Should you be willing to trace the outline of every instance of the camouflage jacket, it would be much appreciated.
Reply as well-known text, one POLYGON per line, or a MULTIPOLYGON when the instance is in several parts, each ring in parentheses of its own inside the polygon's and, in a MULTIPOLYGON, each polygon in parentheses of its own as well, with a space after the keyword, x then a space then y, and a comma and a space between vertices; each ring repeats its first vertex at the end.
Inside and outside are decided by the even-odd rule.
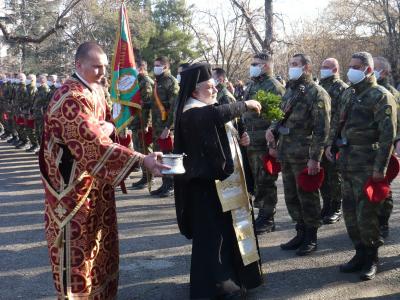
POLYGON ((332 126, 329 137, 329 144, 332 144, 340 129, 340 137, 346 140, 347 146, 339 148, 339 156, 338 165, 340 169, 350 171, 376 172, 385 173, 395 137, 397 122, 397 108, 393 96, 384 88, 378 85, 375 76, 369 76, 361 82, 355 85, 350 86, 342 95, 340 111, 340 118, 332 126))
POLYGON ((400 92, 390 84, 387 78, 383 78, 383 79, 378 80, 378 84, 384 87, 394 96, 394 100, 396 101, 397 105, 397 126, 395 142, 398 142, 396 141, 400 140, 400 92))
POLYGON ((331 99, 331 124, 333 123, 335 118, 339 118, 339 111, 341 96, 343 93, 348 87, 349 86, 338 77, 340 76, 335 75, 330 77, 329 77, 320 81, 320 85, 327 91, 331 99))
POLYGON ((12 86, 11 82, 6 82, 6 83, 2 85, 2 99, 4 106, 5 110, 8 111, 12 109, 11 104, 12 104, 13 90, 13 84, 12 86))
POLYGON ((219 83, 216 87, 218 91, 217 96, 217 102, 220 104, 228 104, 236 102, 236 100, 234 96, 229 92, 225 84, 219 83))
MULTIPOLYGON (((265 133, 266 129, 270 126, 270 122, 264 119, 255 112, 246 112, 243 116, 244 123, 247 131, 250 137, 250 148, 258 148, 266 150, 267 144, 265 137, 265 133)), ((256 93, 260 90, 273 93, 282 97, 285 93, 285 88, 274 77, 264 74, 256 78, 253 78, 251 82, 248 85, 245 91, 244 100, 255 99, 256 93)))
POLYGON ((35 96, 33 107, 33 114, 36 119, 42 119, 49 103, 49 97, 50 89, 47 84, 45 84, 38 87, 38 90, 35 96))
POLYGON ((50 91, 48 95, 48 103, 50 103, 50 101, 52 98, 54 94, 57 89, 54 84, 50 87, 49 86, 50 91))
POLYGON ((281 107, 284 110, 293 97, 297 95, 299 88, 304 87, 304 93, 293 105, 292 112, 283 126, 289 129, 285 135, 280 134, 278 144, 278 157, 280 161, 285 161, 295 163, 302 163, 306 162, 310 159, 317 161, 321 161, 324 150, 325 143, 329 133, 330 123, 330 98, 328 93, 321 87, 314 82, 310 76, 302 76, 299 80, 289 83, 288 88, 283 98, 281 107))
POLYGON ((28 90, 25 84, 24 83, 22 84, 18 84, 15 89, 13 100, 13 105, 14 111, 16 114, 20 114, 25 113, 28 108, 29 102, 29 95, 28 90))
MULTIPOLYGON (((139 87, 142 103, 142 109, 141 113, 143 122, 143 127, 151 126, 151 119, 152 121, 151 113, 151 109, 153 98, 153 91, 154 81, 147 75, 138 74, 138 81, 139 87)), ((137 130, 141 128, 140 119, 137 117, 135 117, 131 124, 130 128, 133 130, 137 130)))
MULTIPOLYGON (((175 109, 175 103, 179 93, 179 84, 177 80, 171 75, 170 71, 165 71, 162 75, 156 76, 156 80, 155 82, 158 95, 164 107, 168 113, 168 118, 164 125, 167 127, 171 127, 173 123, 174 119, 175 109)), ((161 119, 160 111, 156 104, 154 99, 151 107, 153 116, 153 120, 155 118, 161 119)))
POLYGON ((35 97, 38 90, 36 86, 36 85, 31 84, 27 86, 28 98, 28 100, 24 108, 24 110, 28 113, 32 113, 34 102, 35 97))

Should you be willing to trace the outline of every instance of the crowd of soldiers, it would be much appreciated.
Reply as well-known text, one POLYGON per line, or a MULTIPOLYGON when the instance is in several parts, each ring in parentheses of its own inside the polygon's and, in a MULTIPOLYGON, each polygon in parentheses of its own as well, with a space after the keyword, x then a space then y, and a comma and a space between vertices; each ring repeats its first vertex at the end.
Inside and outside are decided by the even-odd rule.
POLYGON ((23 72, 14 74, 10 73, 0 74, 0 139, 6 141, 17 148, 33 153, 38 153, 42 135, 44 114, 48 104, 55 90, 61 86, 62 82, 59 82, 57 75, 52 75, 42 74, 37 77, 34 73, 27 76, 23 72))
MULTIPOLYGON (((239 80, 234 85, 228 81, 225 71, 221 68, 213 68, 213 76, 218 93, 217 100, 219 104, 255 99, 257 92, 261 90, 275 94, 282 98, 281 106, 284 111, 295 102, 290 116, 282 128, 277 128, 275 123, 265 119, 253 112, 248 112, 235 123, 240 136, 250 139, 248 147, 241 147, 248 189, 259 212, 255 222, 256 234, 275 231, 275 216, 277 201, 277 184, 278 174, 271 174, 264 169, 263 160, 266 154, 277 159, 281 164, 285 201, 290 216, 295 223, 296 236, 280 247, 284 250, 297 250, 297 255, 308 255, 317 249, 317 232, 322 223, 332 224, 340 220, 343 212, 347 231, 357 253, 347 264, 341 266, 341 272, 362 271, 361 279, 365 280, 374 278, 377 269, 378 249, 389 232, 389 219, 394 204, 391 195, 379 204, 371 204, 362 193, 363 187, 370 175, 376 182, 383 179, 388 163, 388 155, 395 150, 399 153, 396 111, 400 93, 390 84, 391 70, 388 60, 382 57, 372 57, 368 52, 358 52, 351 57, 347 83, 340 79, 340 69, 337 59, 326 58, 319 67, 319 82, 313 78, 313 68, 310 56, 303 54, 296 54, 290 59, 288 83, 273 73, 273 61, 270 55, 262 52, 254 56, 249 67, 250 79, 246 84, 239 80), (299 188, 298 175, 306 167, 311 176, 319 173, 323 167, 325 178, 319 191, 305 191, 299 188), (339 151, 335 151, 338 139, 342 141, 339 151)), ((190 65, 185 63, 179 66, 176 79, 171 73, 168 57, 158 57, 153 63, 154 80, 149 76, 146 61, 137 63, 139 85, 142 102, 142 110, 129 127, 133 133, 134 148, 146 154, 153 151, 172 152, 174 115, 175 102, 179 92, 180 72, 190 65)), ((43 116, 50 98, 59 84, 56 76, 40 75, 38 84, 35 75, 1 74, 0 89, 0 124, 2 132, 1 139, 29 152, 37 152, 42 132, 43 116)), ((163 176, 161 187, 150 192, 155 197, 173 196, 173 178, 163 176)), ((154 183, 151 174, 143 169, 142 178, 131 186, 135 189, 142 189, 154 183)))

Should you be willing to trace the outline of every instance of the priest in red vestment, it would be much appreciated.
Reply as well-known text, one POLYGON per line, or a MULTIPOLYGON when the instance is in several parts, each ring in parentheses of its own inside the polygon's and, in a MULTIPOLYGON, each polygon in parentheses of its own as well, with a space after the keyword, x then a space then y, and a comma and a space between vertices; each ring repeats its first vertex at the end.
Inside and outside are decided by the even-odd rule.
POLYGON ((99 45, 90 41, 79 46, 75 58, 76 73, 56 91, 49 105, 45 118, 43 139, 39 156, 40 169, 45 190, 45 228, 49 254, 58 299, 115 299, 118 285, 119 251, 114 187, 120 184, 134 167, 146 167, 157 176, 164 167, 157 160, 159 153, 154 153, 146 156, 115 143, 115 129, 111 122, 111 115, 105 100, 100 81, 104 77, 107 64, 107 57, 99 45))

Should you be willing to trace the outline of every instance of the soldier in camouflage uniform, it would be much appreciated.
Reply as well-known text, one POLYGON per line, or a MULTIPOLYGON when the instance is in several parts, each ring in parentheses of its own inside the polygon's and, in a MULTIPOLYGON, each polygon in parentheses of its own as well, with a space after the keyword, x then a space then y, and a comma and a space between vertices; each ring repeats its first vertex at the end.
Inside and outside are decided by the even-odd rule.
POLYGON ((296 54, 291 58, 289 66, 289 80, 288 88, 283 98, 281 108, 286 112, 289 105, 292 111, 284 124, 277 128, 278 124, 273 124, 266 134, 266 138, 271 145, 277 144, 273 132, 279 133, 279 138, 277 146, 278 158, 282 166, 282 175, 286 206, 291 217, 296 224, 297 235, 287 243, 280 245, 283 250, 297 250, 296 254, 301 256, 309 254, 317 249, 317 232, 320 225, 320 215, 321 211, 319 191, 307 192, 301 189, 298 184, 298 174, 307 167, 309 175, 316 175, 320 170, 320 164, 329 130, 330 122, 330 98, 327 92, 313 81, 312 74, 311 60, 309 56, 304 54, 296 54))
MULTIPOLYGON (((321 164, 325 172, 325 178, 320 190, 323 201, 323 207, 321 212, 321 216, 325 224, 332 224, 340 220, 341 216, 341 205, 342 201, 341 190, 341 177, 335 164, 331 163, 324 155, 321 164)), ((339 78, 339 66, 338 61, 334 58, 329 58, 323 61, 320 72, 320 85, 329 93, 331 100, 331 123, 333 119, 332 116, 338 112, 340 97, 348 85, 339 78)))
MULTIPOLYGON (((26 84, 26 76, 24 73, 20 73, 18 76, 17 86, 15 92, 14 100, 13 104, 15 115, 19 118, 24 118, 28 112, 29 106, 29 93, 26 84)), ((30 148, 30 145, 28 137, 28 133, 25 124, 17 124, 16 128, 18 133, 20 141, 16 146, 17 149, 27 150, 26 149, 30 148)))
MULTIPOLYGON (((275 227, 274 217, 276 209, 277 199, 277 189, 276 185, 277 175, 272 175, 265 171, 262 161, 263 157, 268 151, 267 143, 265 139, 265 132, 271 124, 260 116, 253 112, 246 112, 243 116, 243 118, 247 132, 250 138, 250 144, 247 148, 247 155, 254 182, 255 201, 255 205, 260 208, 259 213, 255 222, 255 229, 257 234, 274 231, 275 227)), ((267 53, 261 53, 254 56, 250 69, 250 75, 252 79, 245 92, 244 100, 255 99, 256 93, 260 90, 273 93, 280 96, 284 96, 285 88, 273 77, 273 64, 272 59, 267 53)))
POLYGON ((8 133, 6 131, 6 123, 4 118, 5 108, 5 103, 3 95, 3 87, 5 86, 6 82, 6 75, 4 74, 0 74, 0 139, 4 134, 4 137, 8 137, 8 133))
POLYGON ((7 110, 9 115, 8 118, 8 128, 12 136, 12 137, 7 140, 7 143, 11 143, 13 145, 17 145, 19 142, 19 138, 18 133, 16 129, 15 114, 15 107, 14 103, 15 93, 17 85, 17 78, 18 74, 13 74, 8 83, 8 88, 5 89, 4 95, 7 105, 7 110))
MULTIPOLYGON (((151 108, 152 116, 153 140, 153 149, 156 151, 160 151, 157 139, 166 139, 171 133, 171 128, 173 125, 175 110, 175 102, 179 92, 179 85, 176 79, 171 74, 169 61, 167 57, 159 57, 154 62, 154 68, 155 82, 153 95, 154 95, 151 108)), ((151 192, 152 195, 157 195, 161 197, 173 196, 173 178, 167 177, 162 177, 163 183, 159 189, 151 192)))
POLYGON ((60 85, 57 81, 58 77, 58 76, 54 74, 49 76, 48 77, 48 85, 50 89, 49 97, 49 101, 48 99, 49 103, 54 94, 58 87, 59 89, 60 85))
POLYGON ((33 116, 35 120, 35 134, 38 140, 39 144, 41 143, 42 133, 43 135, 44 114, 47 109, 49 102, 49 97, 50 89, 47 83, 47 76, 43 74, 39 76, 39 85, 38 90, 35 96, 32 110, 33 116))
MULTIPOLYGON (((28 102, 26 103, 25 112, 25 120, 34 120, 33 115, 33 109, 34 101, 38 88, 37 90, 36 83, 36 75, 32 74, 29 74, 27 79, 26 82, 28 94, 28 102)), ((38 137, 36 136, 35 129, 28 126, 25 127, 27 134, 28 138, 31 144, 30 148, 25 151, 29 152, 33 152, 33 153, 39 150, 38 137)))
MULTIPOLYGON (((142 106, 141 115, 136 117, 131 124, 130 127, 134 135, 133 139, 134 143, 134 148, 142 153, 147 154, 153 151, 151 145, 146 145, 142 138, 141 132, 147 133, 151 124, 151 109, 153 94, 153 90, 154 82, 149 76, 147 72, 147 61, 141 61, 138 65, 138 78, 139 88, 141 96, 142 102, 142 106)), ((146 187, 149 180, 152 180, 152 174, 147 172, 146 168, 142 168, 142 178, 138 181, 133 183, 132 186, 135 189, 141 189, 146 187)))
MULTIPOLYGON (((389 79, 391 75, 391 68, 390 64, 386 58, 382 57, 374 57, 374 73, 377 79, 377 83, 385 88, 393 95, 398 107, 398 128, 399 126, 399 119, 400 113, 399 109, 400 101, 400 93, 389 83, 389 79)), ((389 197, 385 201, 382 207, 379 218, 380 228, 381 234, 383 238, 387 237, 389 233, 389 219, 391 215, 393 208, 393 204, 392 191, 389 197)))
MULTIPOLYGON (((338 163, 343 179, 342 189, 343 199, 343 213, 348 234, 356 250, 355 256, 347 263, 340 266, 340 270, 345 273, 361 271, 360 279, 367 280, 374 278, 377 271, 378 257, 378 248, 384 243, 380 233, 378 217, 384 202, 376 203, 370 202, 364 192, 364 185, 371 177, 373 181, 383 181, 390 156, 393 149, 393 143, 396 133, 397 122, 396 118, 397 108, 393 96, 384 88, 376 84, 376 78, 373 73, 374 65, 371 54, 363 51, 352 55, 349 70, 347 74, 349 81, 353 84, 343 93, 340 111, 340 119, 336 119, 331 130, 328 143, 335 143, 341 145, 338 163)), ((326 154, 328 158, 332 159, 331 147, 327 147, 326 154)))

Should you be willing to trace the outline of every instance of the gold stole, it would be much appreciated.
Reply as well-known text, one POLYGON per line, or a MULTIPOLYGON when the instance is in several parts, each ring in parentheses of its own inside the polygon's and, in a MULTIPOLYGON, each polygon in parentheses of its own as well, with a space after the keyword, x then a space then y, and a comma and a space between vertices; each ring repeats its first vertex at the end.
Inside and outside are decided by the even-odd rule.
POLYGON ((253 225, 253 221, 251 212, 252 208, 249 201, 244 174, 241 154, 236 136, 237 136, 237 132, 230 121, 225 126, 228 138, 233 161, 234 163, 234 172, 226 179, 222 181, 216 180, 215 182, 218 195, 222 208, 223 212, 231 211, 232 219, 238 245, 244 266, 246 266, 260 259, 255 235, 253 225))
POLYGON ((168 117, 168 113, 163 105, 161 100, 158 94, 158 84, 156 80, 154 87, 154 98, 157 106, 161 114, 161 117, 162 121, 166 121, 168 117))

